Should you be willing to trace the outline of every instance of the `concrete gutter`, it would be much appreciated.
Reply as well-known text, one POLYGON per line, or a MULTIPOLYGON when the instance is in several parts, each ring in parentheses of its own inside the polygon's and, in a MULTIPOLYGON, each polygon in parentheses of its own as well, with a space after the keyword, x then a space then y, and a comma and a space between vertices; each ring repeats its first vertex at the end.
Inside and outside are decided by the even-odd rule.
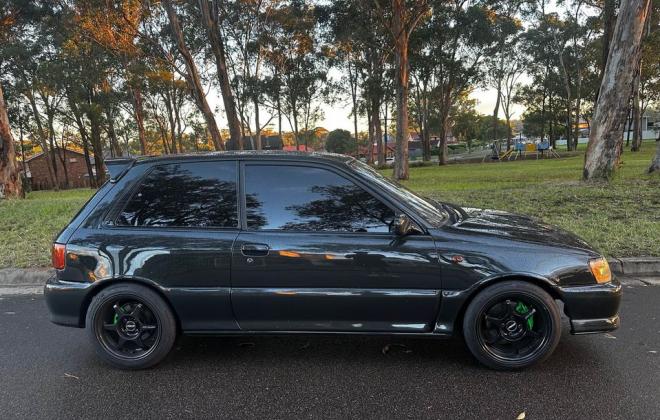
POLYGON ((53 269, 24 269, 6 268, 0 270, 0 295, 23 295, 42 294, 44 286, 48 278, 55 273, 53 269))
POLYGON ((651 276, 660 276, 660 257, 630 257, 628 258, 612 258, 608 259, 611 269, 615 274, 620 275, 651 276))

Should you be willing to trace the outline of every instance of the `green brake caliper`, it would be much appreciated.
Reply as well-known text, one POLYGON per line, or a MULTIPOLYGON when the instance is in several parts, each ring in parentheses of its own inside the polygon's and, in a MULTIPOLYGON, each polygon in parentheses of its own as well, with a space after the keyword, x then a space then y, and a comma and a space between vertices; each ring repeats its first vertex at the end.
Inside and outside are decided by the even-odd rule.
MULTIPOLYGON (((520 302, 518 302, 515 308, 516 312, 522 315, 524 315, 528 314, 530 310, 524 303, 520 302)), ((532 314, 527 320, 527 326, 529 330, 533 329, 534 322, 534 318, 532 314)))
MULTIPOLYGON (((113 325, 117 325, 119 319, 119 315, 115 313, 113 320, 113 325)), ((120 308, 123 310, 125 310, 126 305, 124 305, 120 308)))

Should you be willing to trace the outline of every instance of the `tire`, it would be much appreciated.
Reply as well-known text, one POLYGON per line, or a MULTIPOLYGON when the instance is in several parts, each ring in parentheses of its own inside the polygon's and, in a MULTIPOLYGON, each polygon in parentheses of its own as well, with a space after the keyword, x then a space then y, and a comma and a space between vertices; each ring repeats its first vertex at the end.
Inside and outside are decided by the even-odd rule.
POLYGON ((467 346, 477 360, 488 367, 498 370, 517 370, 527 368, 548 358, 557 346, 561 336, 561 319, 558 306, 550 295, 538 286, 522 281, 506 281, 489 287, 478 293, 467 307, 463 321, 463 334, 467 346))
POLYGON ((102 290, 92 299, 86 315, 86 327, 96 352, 103 361, 117 368, 134 370, 148 368, 160 362, 167 356, 174 344, 177 334, 177 324, 174 316, 168 305, 156 292, 142 285, 121 283, 102 290))

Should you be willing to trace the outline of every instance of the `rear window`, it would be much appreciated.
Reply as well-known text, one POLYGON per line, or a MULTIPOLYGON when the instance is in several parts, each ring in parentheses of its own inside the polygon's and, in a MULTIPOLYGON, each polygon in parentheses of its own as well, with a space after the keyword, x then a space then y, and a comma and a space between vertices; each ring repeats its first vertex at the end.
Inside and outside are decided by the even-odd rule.
POLYGON ((118 217, 116 224, 122 226, 161 227, 198 227, 234 228, 238 226, 237 175, 236 162, 228 161, 212 161, 161 165, 154 168, 143 180, 118 217))

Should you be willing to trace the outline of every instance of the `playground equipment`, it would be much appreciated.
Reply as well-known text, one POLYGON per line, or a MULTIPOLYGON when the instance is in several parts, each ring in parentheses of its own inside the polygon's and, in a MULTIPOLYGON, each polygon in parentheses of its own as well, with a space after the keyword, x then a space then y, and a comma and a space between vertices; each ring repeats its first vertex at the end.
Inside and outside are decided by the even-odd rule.
POLYGON ((481 162, 484 162, 489 156, 491 160, 505 161, 503 160, 516 160, 519 158, 527 158, 527 156, 531 154, 535 155, 537 160, 541 157, 553 158, 554 157, 559 158, 560 156, 552 147, 548 141, 546 140, 538 143, 516 142, 513 148, 505 151, 501 151, 501 146, 499 142, 495 142, 491 146, 492 153, 485 155, 481 162))

